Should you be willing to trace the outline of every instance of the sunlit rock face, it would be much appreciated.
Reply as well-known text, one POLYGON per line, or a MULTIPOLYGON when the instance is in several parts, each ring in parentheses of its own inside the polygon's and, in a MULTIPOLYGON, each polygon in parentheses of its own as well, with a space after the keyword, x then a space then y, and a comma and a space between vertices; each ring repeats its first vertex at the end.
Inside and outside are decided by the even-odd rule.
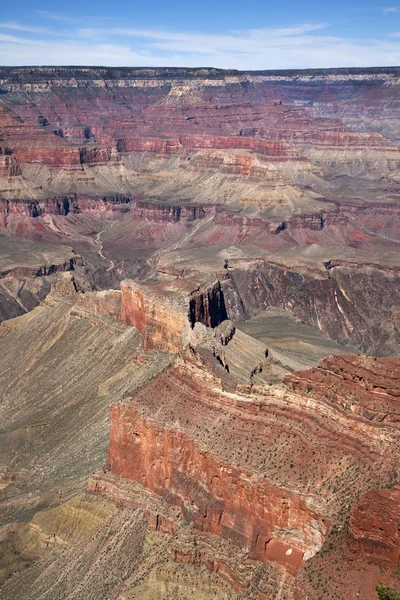
POLYGON ((399 561, 399 541, 398 510, 400 498, 399 485, 392 489, 372 490, 360 498, 358 502, 353 509, 349 525, 348 544, 350 555, 359 560, 365 560, 370 563, 396 569, 399 561))

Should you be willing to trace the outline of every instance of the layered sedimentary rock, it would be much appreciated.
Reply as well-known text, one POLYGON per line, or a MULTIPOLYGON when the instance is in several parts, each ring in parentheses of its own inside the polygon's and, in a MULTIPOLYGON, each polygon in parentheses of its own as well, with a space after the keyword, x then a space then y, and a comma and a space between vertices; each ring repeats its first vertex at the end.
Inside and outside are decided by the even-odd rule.
POLYGON ((379 578, 396 588, 398 552, 399 360, 400 327, 399 272, 400 127, 398 68, 255 73, 203 69, 1 68, 0 73, 0 317, 5 320, 0 327, 1 457, 0 495, 1 593, 12 600, 85 596, 89 599, 165 598, 326 600, 371 599, 379 578))
POLYGON ((1 238, 0 243, 0 321, 16 317, 31 310, 43 300, 51 290, 51 286, 57 283, 58 274, 65 272, 74 272, 76 287, 82 289, 90 289, 91 283, 83 266, 83 260, 81 256, 73 251, 71 247, 63 246, 54 247, 48 244, 37 245, 21 240, 16 240, 12 238, 1 238))
POLYGON ((127 281, 121 283, 121 320, 130 325, 134 326, 143 336, 145 348, 157 348, 166 352, 177 352, 182 344, 182 336, 189 326, 187 313, 184 308, 184 297, 188 295, 187 286, 183 286, 181 290, 175 285, 171 291, 168 285, 153 289, 149 286, 138 286, 133 282, 127 281), (172 291, 172 305, 168 301, 168 295, 172 291), (183 299, 176 293, 181 292, 183 299))
POLYGON ((1 210, 0 214, 2 227, 6 227, 10 218, 27 217, 38 217, 42 215, 55 215, 66 216, 71 212, 76 213, 85 212, 98 214, 106 211, 121 210, 127 210, 132 200, 131 197, 122 195, 98 197, 88 196, 78 196, 75 194, 63 196, 57 196, 41 200, 30 200, 22 199, 12 202, 5 199, 0 199, 0 204, 1 210))
POLYGON ((398 512, 400 500, 400 490, 397 486, 392 489, 372 490, 363 495, 353 508, 349 524, 348 545, 349 551, 352 557, 357 560, 362 560, 396 570, 400 556, 399 531, 399 521, 398 512))
POLYGON ((262 259, 253 267, 239 268, 248 288, 256 292, 247 272, 251 269, 261 288, 274 281, 268 292, 254 293, 257 300, 251 307, 239 285, 221 282, 227 316, 236 322, 270 306, 286 310, 340 342, 356 344, 362 351, 389 354, 398 346, 391 316, 399 303, 393 292, 398 284, 395 269, 388 271, 385 260, 366 261, 364 252, 381 256, 388 251, 398 252, 399 139, 397 106, 398 78, 397 69, 266 73, 243 73, 208 70, 114 70, 62 68, 29 72, 23 69, 4 69, 0 84, 3 106, 0 116, 1 180, 0 188, 1 222, 7 236, 14 233, 55 241, 76 240, 91 265, 97 253, 103 261, 103 273, 96 278, 105 287, 116 287, 123 278, 155 272, 187 278, 199 270, 215 278, 224 266, 223 256, 216 266, 203 259, 181 261, 186 249, 215 247, 214 256, 235 246, 244 255, 262 259), (283 250, 300 247, 330 246, 323 255, 327 273, 312 270, 307 252, 294 250, 289 262, 276 255, 283 250), (83 232, 74 216, 82 213, 93 217, 83 232), (347 262, 343 250, 333 251, 336 245, 361 251, 347 262), (304 293, 279 272, 283 269, 295 281, 304 280, 304 293), (384 288, 390 291, 383 299, 375 290, 384 288), (313 290, 313 301, 303 296, 307 289, 313 290), (363 115, 356 123, 354 114, 363 115))
POLYGON ((319 396, 337 404, 340 409, 378 423, 388 423, 397 427, 400 423, 400 417, 398 413, 400 392, 399 387, 399 359, 384 359, 373 357, 337 356, 323 359, 315 369, 297 373, 286 376, 285 381, 286 385, 292 385, 293 389, 305 392, 310 388, 319 396), (357 386, 357 394, 355 390, 355 382, 357 386))
MULTIPOLYGON (((108 192, 127 191, 139 172, 142 193, 153 195, 149 185, 155 179, 150 174, 158 162, 159 175, 170 188, 179 187, 181 194, 190 183, 199 191, 205 183, 191 181, 195 170, 220 172, 226 179, 226 195, 233 185, 230 174, 254 178, 252 182, 242 182, 231 200, 249 202, 256 180, 260 189, 256 199, 264 204, 272 187, 286 185, 289 193, 301 201, 296 189, 298 184, 314 185, 324 173, 344 174, 376 171, 376 179, 384 176, 397 177, 399 158, 395 99, 398 73, 395 68, 378 71, 371 77, 371 72, 320 72, 310 80, 302 73, 257 74, 180 70, 121 71, 80 70, 57 69, 46 79, 46 70, 36 71, 31 82, 23 82, 33 76, 23 70, 4 70, 0 85, 3 95, 1 146, 17 160, 20 165, 40 162, 53 168, 73 169, 67 178, 63 177, 36 193, 41 197, 57 186, 68 192, 68 180, 83 193, 100 186, 108 192), (353 114, 364 107, 365 117, 359 121, 355 132, 353 114), (109 171, 109 189, 104 188, 104 174, 109 171), (101 166, 103 170, 87 171, 86 166, 101 166), (25 102, 26 94, 31 94, 32 104, 25 102)), ((37 174, 33 169, 22 169, 25 185, 37 185, 37 174)), ((16 197, 12 190, 6 184, 4 191, 8 197, 16 197)), ((218 201, 226 202, 223 192, 218 201)), ((49 181, 55 177, 49 172, 49 181)))
MULTIPOLYGON (((324 372, 325 390, 335 386, 342 373, 348 386, 336 386, 337 401, 333 402, 312 380, 313 371, 290 375, 284 388, 270 389, 256 388, 251 391, 243 387, 240 393, 230 394, 221 391, 213 378, 190 362, 178 362, 132 399, 125 399, 112 407, 108 464, 111 475, 98 475, 90 485, 92 491, 100 492, 120 504, 142 507, 155 528, 174 536, 179 547, 179 519, 190 520, 198 536, 220 536, 232 542, 250 559, 273 565, 278 570, 274 577, 280 578, 281 569, 293 575, 322 548, 329 546, 332 524, 341 528, 359 494, 371 488, 378 479, 391 485, 396 475, 396 423, 391 419, 373 424, 369 414, 343 409, 343 401, 361 393, 367 380, 374 386, 375 404, 379 401, 379 390, 386 386, 394 394, 393 403, 398 413, 398 361, 382 359, 374 366, 375 361, 349 356, 320 363, 317 374, 324 372), (178 515, 167 517, 166 508, 157 507, 152 495, 161 497, 166 505, 179 508, 178 515), (363 365, 365 377, 356 376, 358 364, 363 365), (123 479, 133 481, 137 487, 124 487, 123 479), (292 384, 304 381, 304 389, 292 384)), ((365 533, 368 514, 363 522, 363 509, 355 505, 350 522, 349 558, 362 564, 368 553, 368 560, 379 565, 384 546, 389 556, 395 555, 396 542, 391 533, 386 542, 375 540, 373 531, 365 533)), ((388 490, 386 505, 395 512, 396 494, 388 490)), ((389 519, 380 537, 386 540, 386 529, 395 532, 389 519)), ((257 586, 259 593, 268 598, 268 587, 257 586)))
POLYGON ((166 430, 161 426, 143 419, 139 407, 128 404, 115 405, 112 410, 108 464, 112 473, 138 482, 146 488, 168 499, 169 503, 178 505, 184 517, 194 521, 195 527, 204 532, 225 537, 241 547, 245 547, 250 556, 259 560, 277 562, 285 566, 289 572, 295 573, 301 565, 305 553, 309 558, 320 545, 327 528, 324 518, 319 516, 307 503, 307 498, 287 493, 264 482, 251 481, 251 475, 219 461, 210 453, 205 452, 179 430, 166 430))
POLYGON ((379 352, 380 345, 385 343, 387 334, 380 328, 389 311, 398 304, 399 272, 396 255, 388 254, 382 266, 370 261, 365 254, 365 264, 344 259, 324 261, 318 247, 303 253, 303 261, 299 252, 289 252, 276 263, 264 260, 252 261, 230 261, 226 277, 222 284, 225 296, 231 295, 236 300, 228 310, 229 318, 239 319, 241 315, 254 315, 263 307, 273 306, 288 310, 301 320, 325 332, 332 338, 342 342, 353 341, 364 351, 379 352))

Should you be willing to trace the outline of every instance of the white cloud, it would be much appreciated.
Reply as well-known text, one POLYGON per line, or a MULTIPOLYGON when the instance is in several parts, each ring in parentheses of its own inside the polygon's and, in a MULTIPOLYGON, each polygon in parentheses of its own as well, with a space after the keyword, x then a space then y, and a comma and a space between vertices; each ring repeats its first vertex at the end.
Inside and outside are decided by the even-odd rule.
POLYGON ((49 29, 40 27, 36 27, 26 26, 14 21, 10 22, 0 22, 0 29, 4 29, 20 31, 33 33, 54 35, 55 33, 49 29))
POLYGON ((392 7, 385 7, 381 9, 381 10, 384 15, 388 15, 394 13, 396 13, 400 10, 398 9, 400 8, 391 6, 392 7))
MULTIPOLYGON (((21 44, 25 46, 28 45, 37 45, 42 46, 43 42, 39 40, 32 40, 11 35, 7 34, 1 34, 0 32, 0 42, 6 42, 16 44, 21 44)), ((1 44, 0 43, 0 48, 1 48, 1 44)))
POLYGON ((31 39, 25 26, 13 23, 11 28, 23 32, 18 37, 0 33, 0 65, 33 65, 37 64, 128 66, 209 66, 247 70, 353 66, 387 66, 400 64, 400 43, 393 34, 393 39, 365 42, 327 35, 324 31, 325 24, 301 24, 293 27, 265 28, 237 31, 219 35, 202 33, 145 30, 136 28, 79 28, 73 33, 63 34, 65 38, 55 40, 44 36, 40 39, 31 39))
POLYGON ((79 18, 70 17, 62 14, 53 13, 49 11, 41 10, 36 13, 42 18, 47 19, 54 21, 59 21, 68 23, 77 24, 81 23, 81 19, 79 18))

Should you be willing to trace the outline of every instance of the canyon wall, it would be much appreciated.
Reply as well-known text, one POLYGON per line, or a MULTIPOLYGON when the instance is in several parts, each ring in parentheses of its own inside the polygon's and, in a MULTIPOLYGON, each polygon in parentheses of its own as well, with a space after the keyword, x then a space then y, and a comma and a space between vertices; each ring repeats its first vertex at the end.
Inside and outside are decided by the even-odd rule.
POLYGON ((294 575, 302 564, 305 553, 310 558, 320 546, 328 527, 325 519, 308 507, 306 498, 286 492, 261 481, 252 481, 250 474, 218 461, 210 452, 203 450, 178 429, 165 429, 156 423, 143 419, 138 406, 128 403, 120 403, 112 408, 110 442, 108 464, 112 473, 138 482, 146 488, 166 498, 168 503, 178 505, 184 517, 193 521, 200 531, 228 538, 240 547, 246 548, 250 556, 259 560, 278 562, 294 575))
POLYGON ((400 541, 398 511, 400 499, 400 490, 398 485, 392 489, 372 490, 363 495, 354 507, 351 515, 347 542, 350 556, 358 560, 362 560, 394 570, 398 568, 400 556, 400 541))
POLYGON ((144 348, 156 348, 168 352, 177 352, 182 345, 182 335, 189 327, 187 312, 178 310, 173 305, 169 305, 158 289, 153 290, 147 286, 138 286, 132 281, 123 281, 121 285, 121 320, 126 323, 135 327, 143 336, 144 348))
POLYGON ((292 253, 289 259, 279 264, 263 261, 230 261, 226 278, 221 283, 225 296, 233 298, 227 312, 229 318, 236 320, 246 314, 250 316, 257 314, 260 310, 272 306, 288 310, 299 319, 327 333, 330 337, 343 343, 351 341, 360 347, 364 352, 379 353, 380 347, 384 347, 388 334, 380 327, 391 309, 398 304, 399 272, 397 264, 384 266, 373 264, 362 264, 344 260, 321 262, 313 267, 308 261, 307 267, 292 253))
MULTIPOLYGON (((108 472, 97 474, 89 484, 91 492, 100 493, 122 505, 143 509, 154 529, 170 535, 180 558, 208 565, 207 544, 218 544, 217 537, 233 545, 245 560, 273 566, 280 575, 270 573, 271 579, 252 583, 260 598, 267 598, 284 574, 297 579, 301 598, 303 572, 320 556, 328 556, 333 544, 349 570, 368 563, 389 570, 397 559, 397 487, 392 487, 397 478, 397 435, 399 408, 399 359, 377 359, 352 356, 334 357, 321 361, 317 369, 287 375, 284 386, 264 387, 240 386, 235 393, 224 392, 206 370, 198 365, 192 355, 178 361, 132 398, 125 398, 111 407, 110 444, 108 458, 108 472), (193 528, 196 541, 191 550, 181 529, 184 522, 193 528), (368 410, 379 403, 381 411, 391 402, 389 418, 377 418, 368 410), (383 480, 389 489, 376 491, 375 482, 383 480)), ((229 554, 214 549, 221 578, 231 564, 229 554)), ((241 568, 235 563, 234 571, 227 580, 243 593, 241 568)), ((334 559, 324 567, 330 574, 335 572, 334 559)), ((287 588, 288 597, 293 597, 294 590, 287 588)))

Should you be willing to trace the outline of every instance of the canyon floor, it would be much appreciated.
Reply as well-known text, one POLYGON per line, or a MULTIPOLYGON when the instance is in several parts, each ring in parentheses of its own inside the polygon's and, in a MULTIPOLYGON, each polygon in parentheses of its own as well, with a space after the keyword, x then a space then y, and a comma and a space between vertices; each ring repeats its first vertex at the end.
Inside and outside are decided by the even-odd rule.
POLYGON ((400 379, 400 68, 262 72, 243 72, 209 69, 0 68, 0 598, 24 600, 191 600, 373 600, 379 580, 400 591, 399 475, 400 379))

